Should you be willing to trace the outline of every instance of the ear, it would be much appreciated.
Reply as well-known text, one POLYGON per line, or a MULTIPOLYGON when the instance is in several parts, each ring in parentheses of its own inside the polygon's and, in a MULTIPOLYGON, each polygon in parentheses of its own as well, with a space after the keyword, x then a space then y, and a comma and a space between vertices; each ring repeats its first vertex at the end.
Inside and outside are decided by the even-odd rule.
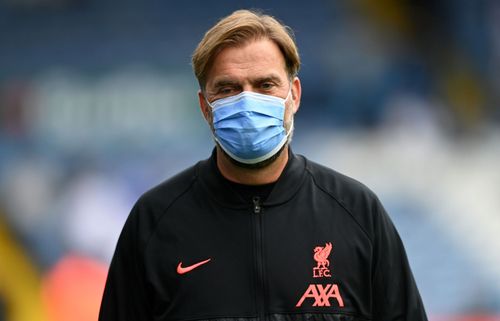
POLYGON ((198 92, 198 96, 200 109, 206 121, 210 123, 210 108, 211 108, 208 104, 202 91, 200 89, 198 92))
POLYGON ((294 103, 292 109, 294 115, 298 110, 300 105, 301 97, 301 83, 299 78, 295 76, 292 82, 292 99, 294 103))

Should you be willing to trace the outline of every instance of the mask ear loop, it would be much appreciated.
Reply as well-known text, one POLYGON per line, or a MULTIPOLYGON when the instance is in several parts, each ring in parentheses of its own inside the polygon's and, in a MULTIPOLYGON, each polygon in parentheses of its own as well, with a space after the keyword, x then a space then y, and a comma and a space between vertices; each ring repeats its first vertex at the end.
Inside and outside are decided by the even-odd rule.
POLYGON ((209 125, 211 133, 213 139, 219 147, 225 151, 228 155, 232 155, 220 142, 218 138, 216 137, 215 132, 215 128, 213 122, 213 112, 214 108, 212 104, 208 101, 208 99, 205 94, 204 92, 203 95, 205 102, 206 102, 210 108, 210 112, 212 115, 212 123, 210 124, 209 125))
POLYGON ((285 103, 288 99, 289 97, 290 99, 290 95, 291 96, 293 100, 292 89, 292 84, 290 81, 290 86, 289 91, 285 99, 285 103))
POLYGON ((218 141, 216 137, 215 136, 215 131, 213 123, 213 107, 211 103, 209 102, 205 92, 203 91, 202 90, 203 97, 205 101, 210 108, 211 109, 207 112, 210 113, 210 116, 206 115, 206 119, 209 120, 208 125, 210 129, 210 131, 214 140, 218 143, 218 141))
MULTIPOLYGON (((287 139, 288 141, 288 138, 293 131, 294 127, 294 116, 292 115, 290 128, 289 129, 286 134, 287 139)), ((285 107, 285 113, 286 111, 286 102, 290 96, 291 96, 293 100, 292 89, 292 83, 290 80, 290 86, 288 94, 284 101, 285 107)), ((283 115, 283 127, 285 127, 285 115, 283 115)), ((293 104, 293 101, 292 102, 293 104)))
POLYGON ((205 92, 203 90, 202 93, 205 101, 212 110, 213 110, 213 106, 212 105, 209 101, 207 97, 205 92))

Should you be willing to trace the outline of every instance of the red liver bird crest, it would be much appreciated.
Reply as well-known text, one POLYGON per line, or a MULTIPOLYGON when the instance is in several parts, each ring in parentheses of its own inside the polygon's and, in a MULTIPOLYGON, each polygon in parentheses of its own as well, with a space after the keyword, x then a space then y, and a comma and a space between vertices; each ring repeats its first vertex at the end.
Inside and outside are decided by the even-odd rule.
POLYGON ((314 248, 314 259, 316 260, 317 264, 316 268, 318 269, 320 268, 324 269, 328 267, 330 264, 328 258, 332 249, 332 244, 333 243, 329 242, 324 244, 326 245, 323 247, 318 246, 314 248))

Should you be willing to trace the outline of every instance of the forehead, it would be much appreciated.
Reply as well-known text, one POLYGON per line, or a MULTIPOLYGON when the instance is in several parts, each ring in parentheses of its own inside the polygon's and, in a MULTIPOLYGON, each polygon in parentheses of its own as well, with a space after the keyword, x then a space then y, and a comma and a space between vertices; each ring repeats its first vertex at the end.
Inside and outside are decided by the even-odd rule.
POLYGON ((206 86, 209 87, 218 81, 225 79, 242 82, 258 78, 264 78, 270 75, 286 78, 287 77, 285 61, 284 57, 278 46, 272 41, 268 39, 257 39, 236 47, 229 47, 225 48, 215 56, 207 76, 206 86))

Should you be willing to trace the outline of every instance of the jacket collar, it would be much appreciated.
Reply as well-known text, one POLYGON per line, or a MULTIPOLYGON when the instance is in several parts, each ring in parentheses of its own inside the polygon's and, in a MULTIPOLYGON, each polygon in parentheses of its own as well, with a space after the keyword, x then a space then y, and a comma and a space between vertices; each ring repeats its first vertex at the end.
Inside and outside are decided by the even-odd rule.
MULTIPOLYGON (((205 194, 209 195, 213 199, 222 206, 237 209, 249 208, 253 205, 242 199, 231 187, 227 179, 222 176, 217 167, 216 162, 216 151, 214 147, 211 157, 199 163, 197 167, 198 176, 205 194)), ((275 206, 286 202, 292 198, 298 191, 305 176, 305 158, 302 156, 295 155, 289 146, 288 151, 289 155, 287 164, 270 194, 263 204, 263 206, 275 206)))

